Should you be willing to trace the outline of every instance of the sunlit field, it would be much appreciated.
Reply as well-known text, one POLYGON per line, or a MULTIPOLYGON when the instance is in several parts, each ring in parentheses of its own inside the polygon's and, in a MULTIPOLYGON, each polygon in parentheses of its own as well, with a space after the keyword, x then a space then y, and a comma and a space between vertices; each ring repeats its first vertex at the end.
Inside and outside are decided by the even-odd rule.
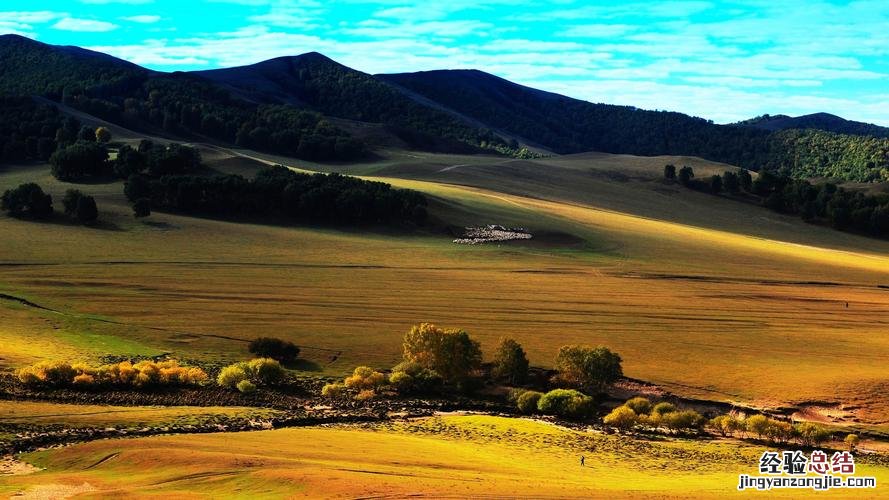
MULTIPOLYGON (((652 382, 683 395, 769 406, 815 401, 857 406, 856 415, 864 424, 884 424, 889 416, 887 384, 889 293, 878 286, 889 283, 888 244, 819 227, 747 204, 669 186, 657 180, 665 162, 683 163, 692 159, 619 157, 596 155, 540 160, 537 169, 573 170, 594 179, 570 189, 560 181, 533 194, 499 186, 487 166, 464 167, 470 180, 453 182, 398 179, 464 159, 439 155, 418 160, 393 154, 387 163, 359 167, 399 186, 421 190, 432 196, 433 219, 459 225, 494 223, 525 226, 540 236, 525 245, 458 246, 442 230, 361 232, 212 220, 157 213, 145 221, 134 221, 116 184, 79 186, 97 197, 103 222, 98 228, 0 218, 3 230, 0 293, 28 300, 44 310, 9 299, 0 301, 4 317, 0 337, 5 347, 0 363, 9 369, 41 358, 92 359, 104 355, 148 355, 169 352, 183 359, 230 361, 245 357, 247 340, 264 335, 290 339, 304 347, 307 371, 339 375, 362 363, 385 369, 399 360, 401 335, 416 321, 466 328, 490 350, 501 335, 519 339, 535 365, 549 366, 558 346, 569 343, 604 344, 622 354, 626 375, 652 382), (630 177, 604 182, 592 170, 630 177), (659 206, 677 208, 658 218, 659 206)), ((44 167, 9 168, 0 178, 1 188, 35 177, 59 200, 67 185, 53 180, 44 167)), ((248 172, 256 162, 219 159, 211 166, 248 172)), ((702 162, 698 169, 718 169, 720 165, 702 162)))
MULTIPOLYGON (((208 498, 222 495, 241 498, 293 496, 324 497, 400 497, 420 494, 431 497, 522 497, 545 498, 586 497, 684 497, 709 498, 737 494, 738 474, 755 472, 763 448, 734 442, 710 442, 668 438, 649 441, 563 429, 549 424, 522 419, 456 416, 361 427, 300 428, 231 434, 215 434, 98 441, 80 445, 28 454, 24 458, 47 471, 0 480, 0 492, 39 494, 80 494, 84 498, 112 495, 141 498, 208 498), (586 456, 585 467, 579 465, 579 456, 586 456)), ((887 467, 858 464, 857 476, 875 476, 878 482, 889 480, 887 467)), ((823 494, 829 497, 851 497, 841 490, 823 494)))

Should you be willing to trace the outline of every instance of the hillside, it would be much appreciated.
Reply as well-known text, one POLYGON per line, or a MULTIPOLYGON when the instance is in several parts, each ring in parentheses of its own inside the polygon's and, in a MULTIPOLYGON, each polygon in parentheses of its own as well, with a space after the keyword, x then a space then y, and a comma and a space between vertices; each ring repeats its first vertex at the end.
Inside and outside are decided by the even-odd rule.
POLYGON ((737 125, 772 131, 777 131, 791 129, 813 129, 842 134, 871 136, 884 138, 889 137, 889 128, 867 123, 849 120, 827 113, 815 113, 794 117, 783 115, 763 115, 740 122, 737 125))
MULTIPOLYGON (((191 73, 158 73, 106 55, 72 47, 51 46, 9 34, 0 39, 0 92, 14 96, 40 95, 124 127, 182 141, 211 141, 315 161, 351 161, 369 158, 371 149, 393 147, 448 153, 477 153, 485 150, 518 155, 519 143, 562 154, 592 151, 648 156, 665 155, 694 156, 755 170, 768 169, 796 177, 828 177, 865 183, 889 178, 889 138, 842 134, 816 129, 768 131, 755 126, 721 125, 680 113, 642 110, 633 107, 591 103, 525 87, 473 69, 372 76, 344 66, 318 53, 275 59, 248 66, 191 73)), ((46 109, 30 109, 20 100, 11 102, 5 116, 41 115, 22 132, 14 133, 19 117, 3 125, 3 158, 7 161, 25 158, 45 159, 56 146, 53 133, 61 125, 46 118, 46 109)), ((855 131, 854 122, 842 122, 820 115, 804 123, 855 131)))
POLYGON ((449 114, 414 101, 392 86, 372 76, 344 66, 316 52, 296 56, 277 58, 247 66, 196 72, 192 73, 224 86, 237 95, 254 102, 284 104, 310 108, 328 116, 358 121, 385 124, 395 134, 413 145, 432 146, 442 138, 451 139, 449 150, 472 150, 454 143, 480 144, 484 142, 503 142, 488 131, 482 131, 449 114))

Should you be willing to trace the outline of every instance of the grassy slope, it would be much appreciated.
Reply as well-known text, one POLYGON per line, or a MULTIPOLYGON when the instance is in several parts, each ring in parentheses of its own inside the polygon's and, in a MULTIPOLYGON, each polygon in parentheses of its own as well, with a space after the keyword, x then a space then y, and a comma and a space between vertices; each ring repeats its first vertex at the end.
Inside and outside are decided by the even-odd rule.
MULTIPOLYGON (((419 493, 435 497, 522 497, 551 498, 603 496, 662 497, 666 496, 717 497, 736 491, 738 473, 755 473, 761 448, 732 442, 712 443, 680 440, 646 441, 567 430, 534 421, 493 417, 445 417, 363 429, 354 427, 302 428, 234 434, 218 434, 101 441, 26 455, 26 459, 48 471, 0 480, 0 491, 59 491, 79 486, 91 491, 87 496, 103 496, 200 498, 224 496, 238 498, 298 496, 323 497, 351 497, 404 496, 419 493), (587 459, 585 468, 578 467, 578 458, 582 453, 587 459)), ((879 484, 889 479, 889 471, 883 467, 859 465, 858 475, 875 475, 879 484)))
MULTIPOLYGON (((147 223, 131 219, 118 185, 79 186, 97 197, 105 224, 100 229, 0 218, 2 261, 27 265, 0 266, 0 292, 12 293, 67 314, 30 310, 3 300, 0 305, 9 318, 0 327, 0 339, 7 347, 0 362, 11 367, 43 357, 89 358, 102 354, 139 354, 170 351, 183 358, 238 359, 246 355, 243 341, 264 334, 294 339, 317 369, 339 374, 360 363, 388 367, 398 358, 401 334, 414 322, 427 321, 468 328, 489 350, 500 336, 512 335, 523 343, 535 364, 549 364, 558 345, 571 342, 610 345, 624 356, 627 375, 663 383, 683 394, 770 404, 813 399, 859 403, 865 422, 885 421, 889 413, 885 390, 889 341, 882 333, 889 318, 889 295, 875 285, 889 282, 887 243, 819 228, 751 206, 690 192, 654 180, 665 162, 683 164, 701 160, 590 155, 495 165, 501 159, 397 154, 378 162, 344 170, 387 176, 398 185, 420 189, 434 195, 433 215, 465 223, 504 223, 579 236, 586 243, 457 247, 441 235, 410 235, 240 224, 156 213, 147 223), (485 189, 448 185, 444 181, 471 184, 485 189), (440 181, 393 179, 394 175, 440 181), (480 165, 440 170, 472 162, 480 165), (91 321, 92 315, 115 323, 91 321)), ((37 177, 59 199, 67 186, 52 180, 44 167, 12 169, 0 176, 0 188, 37 177)), ((220 170, 249 171, 255 164, 217 159, 220 170)), ((720 165, 700 163, 695 168, 719 170, 720 165)))

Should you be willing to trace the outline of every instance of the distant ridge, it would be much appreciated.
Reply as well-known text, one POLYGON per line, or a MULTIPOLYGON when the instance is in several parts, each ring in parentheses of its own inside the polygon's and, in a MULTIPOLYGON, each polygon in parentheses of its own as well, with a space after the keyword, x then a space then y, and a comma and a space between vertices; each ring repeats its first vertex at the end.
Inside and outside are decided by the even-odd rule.
POLYGON ((783 115, 764 115, 739 122, 738 125, 752 127, 770 131, 776 131, 792 129, 814 129, 843 134, 883 137, 889 137, 889 127, 884 127, 868 123, 849 120, 832 114, 822 112, 794 117, 783 115))

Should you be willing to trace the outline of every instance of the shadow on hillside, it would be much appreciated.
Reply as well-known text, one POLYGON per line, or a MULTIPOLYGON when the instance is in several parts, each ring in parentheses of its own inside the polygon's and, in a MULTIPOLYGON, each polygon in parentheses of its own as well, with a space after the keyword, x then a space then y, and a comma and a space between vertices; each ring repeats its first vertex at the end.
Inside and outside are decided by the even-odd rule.
POLYGON ((292 370, 318 372, 322 371, 322 367, 317 363, 313 361, 308 360, 300 358, 292 362, 284 364, 285 368, 292 370))

